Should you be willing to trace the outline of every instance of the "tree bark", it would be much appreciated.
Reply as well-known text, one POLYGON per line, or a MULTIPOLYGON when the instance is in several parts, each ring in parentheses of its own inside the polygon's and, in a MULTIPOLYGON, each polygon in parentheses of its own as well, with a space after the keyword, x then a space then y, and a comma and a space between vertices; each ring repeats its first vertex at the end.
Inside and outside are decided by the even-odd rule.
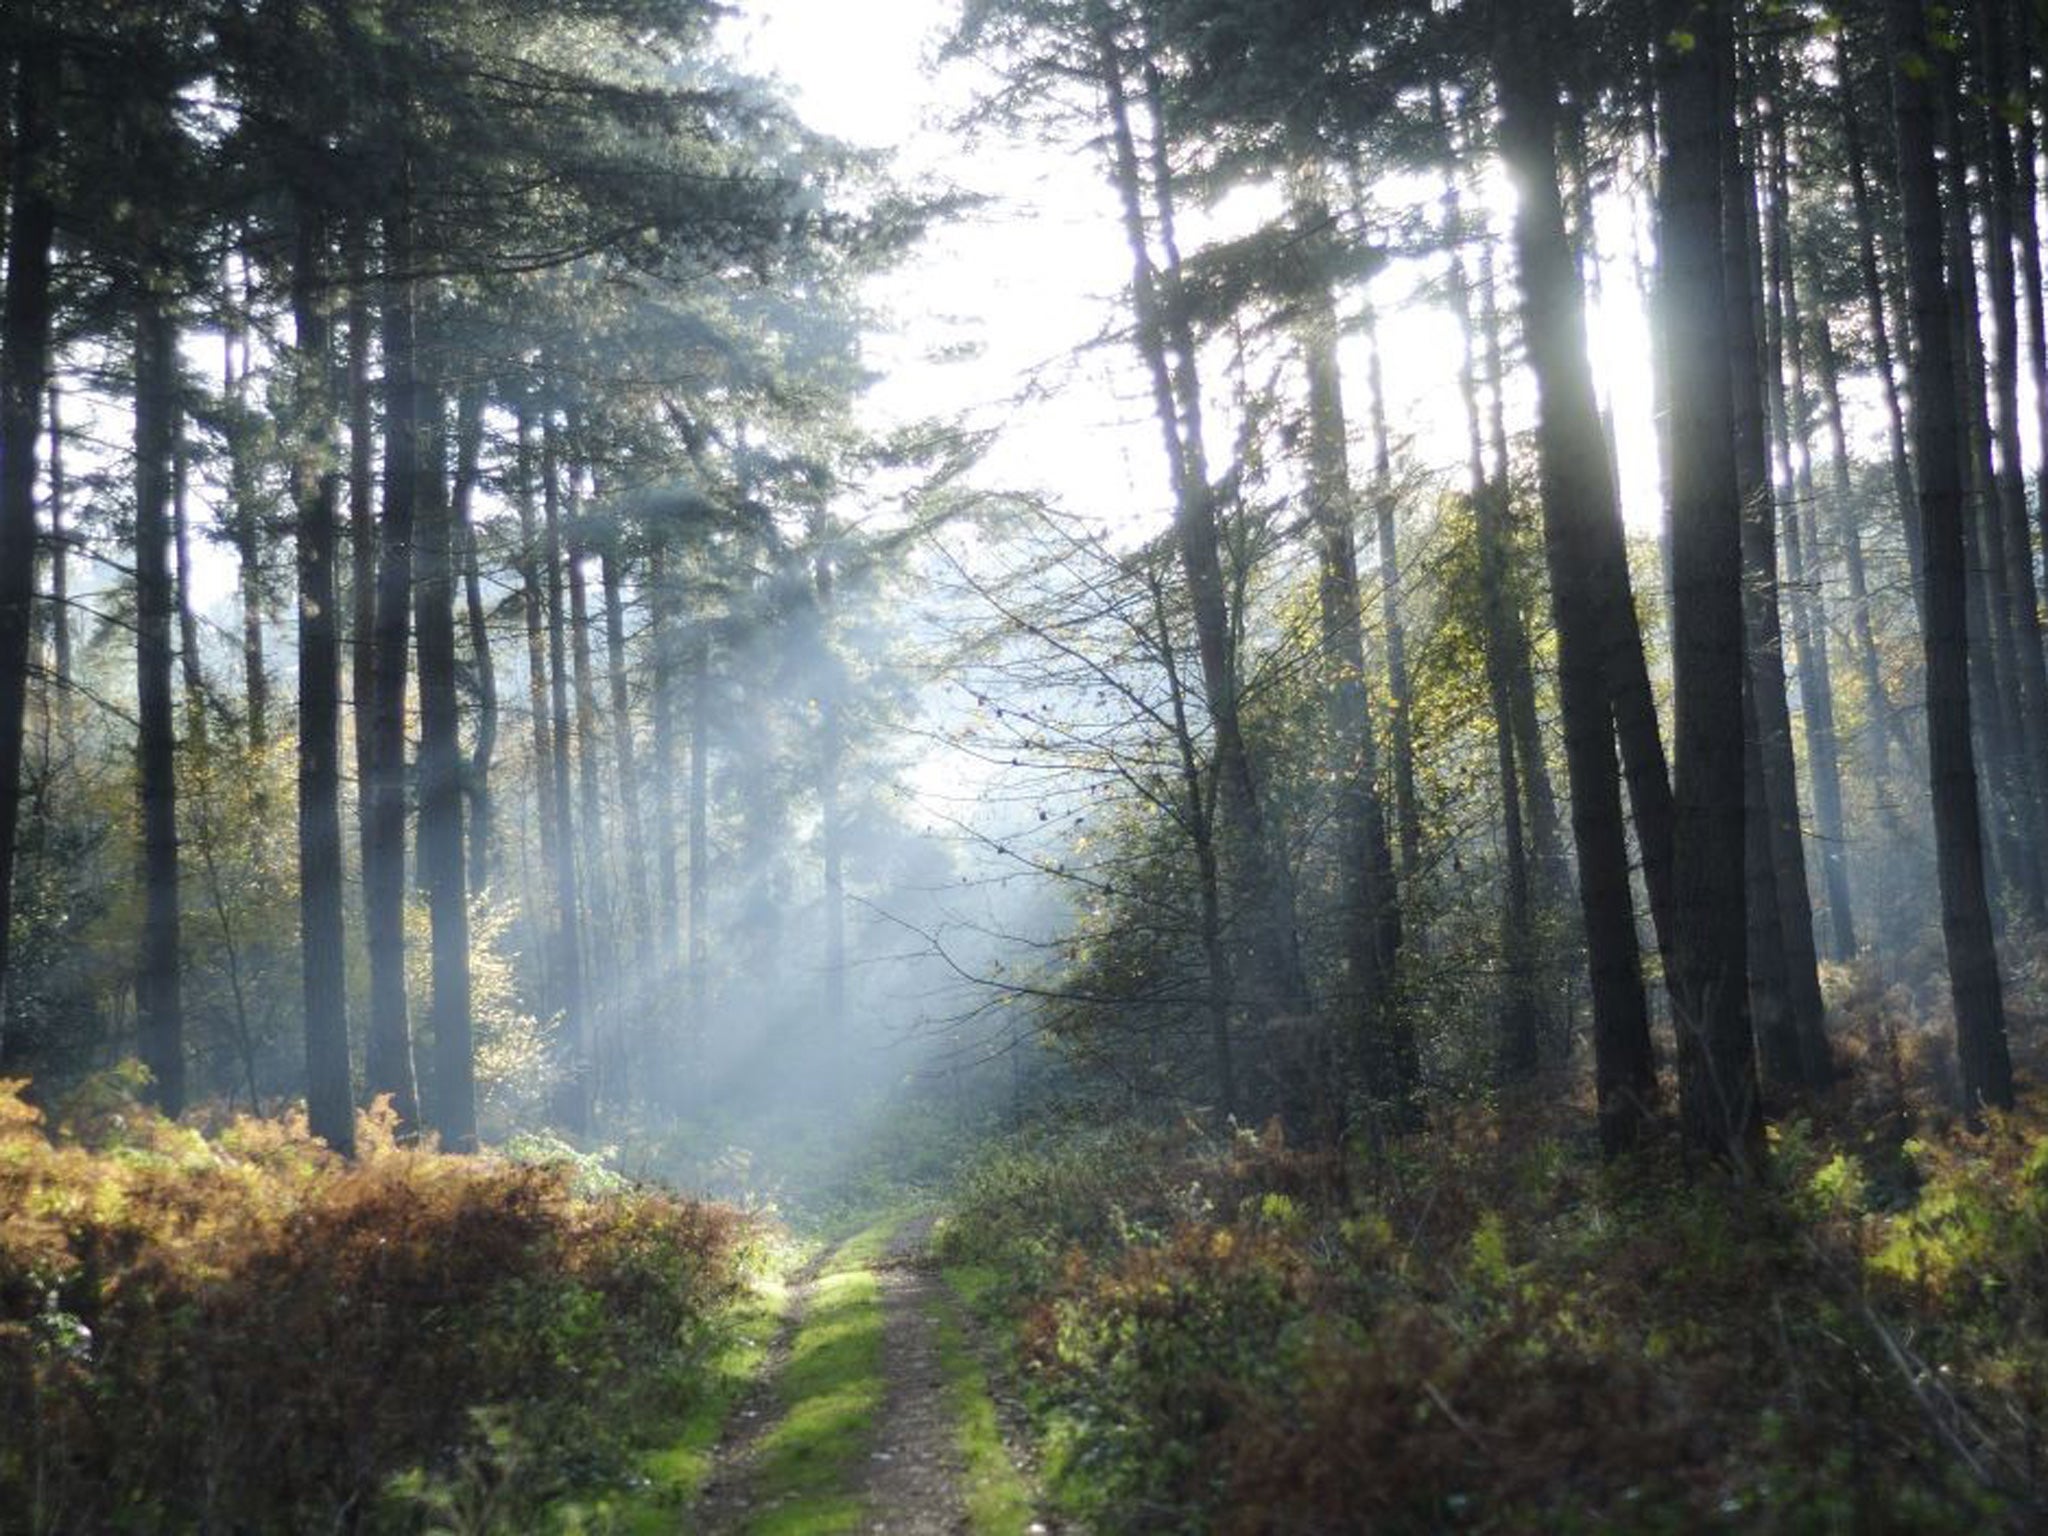
POLYGON ((437 337, 428 328, 433 309, 423 304, 419 327, 423 344, 415 359, 417 427, 414 611, 420 720, 417 860, 429 910, 433 1065, 428 1121, 447 1152, 472 1152, 477 1144, 469 955, 468 885, 465 872, 463 770, 456 666, 454 552, 455 527, 447 468, 447 416, 437 337))
POLYGON ((388 1095, 404 1135, 417 1133, 419 1105, 405 971, 406 694, 420 450, 419 400, 415 369, 416 325, 411 210, 403 193, 384 221, 383 350, 384 437, 383 496, 371 645, 368 806, 363 883, 365 934, 370 966, 369 1016, 366 1036, 365 1091, 372 1096, 388 1095))
POLYGON ((1877 239, 1877 218, 1864 149, 1862 124, 1857 112, 1852 64, 1847 47, 1847 27, 1835 33, 1834 62, 1840 84, 1841 130, 1856 225, 1858 266, 1876 370, 1884 401, 1893 485, 1904 533, 1915 608, 1924 622, 1924 568, 1921 521, 1907 444, 1907 435, 1877 239))
POLYGON ((1985 884, 1966 654, 1965 571, 1960 433, 1954 405, 1951 300, 1944 264, 1944 224, 1933 149, 1933 99, 1927 76, 1931 52, 1922 0, 1887 0, 1886 19, 1914 352, 1913 427, 1926 577, 1925 657, 1930 773, 1943 919, 1966 1108, 1974 1115, 1984 1106, 2007 1107, 2012 1103, 2012 1074, 2005 1033, 2002 993, 1985 884))
POLYGON ((298 387, 292 486, 298 517, 298 794, 299 908, 309 1130, 343 1156, 354 1155, 354 1114, 346 1000, 339 678, 340 633, 336 571, 340 482, 332 389, 331 324, 325 301, 326 229, 318 208, 299 201, 292 281, 298 387))
POLYGON ((1397 521, 1398 506, 1393 481, 1390 438, 1375 313, 1368 302, 1363 321, 1368 350, 1368 379, 1373 457, 1374 521, 1380 569, 1381 601, 1389 695, 1389 722, 1400 876, 1412 882, 1421 867, 1421 829, 1412 736, 1413 692, 1408 669, 1397 521))
POLYGON ((139 792, 142 818, 145 915, 136 989, 141 1060, 151 1073, 150 1100, 167 1116, 183 1112, 186 1092, 180 964, 181 928, 173 676, 174 583, 170 511, 177 356, 177 329, 147 276, 140 279, 135 311, 135 374, 137 679, 139 712, 139 792))
POLYGON ((1538 455, 1573 827, 1592 996, 1596 1083, 1602 1144, 1611 1156, 1635 1145, 1658 1092, 1643 984, 1616 753, 1615 695, 1608 668, 1608 623, 1602 607, 1614 597, 1593 558, 1620 525, 1601 443, 1601 426, 1586 348, 1583 291, 1566 235, 1555 153, 1556 96, 1542 64, 1543 39, 1563 14, 1556 5, 1514 6, 1503 2, 1495 6, 1493 37, 1501 109, 1500 142, 1518 186, 1515 234, 1526 347, 1537 385, 1538 455))
MULTIPOLYGON (((1348 433, 1339 363, 1336 305, 1327 285, 1317 284, 1302 304, 1294 338, 1308 384, 1307 500, 1317 541, 1324 708, 1329 727, 1340 885, 1342 982, 1332 1002, 1342 1022, 1340 1027, 1369 1083, 1397 1082, 1407 1070, 1413 1041, 1395 1041, 1400 1025, 1386 1016, 1388 983, 1399 933, 1387 925, 1388 908, 1395 902, 1392 856, 1377 786, 1377 766, 1363 640, 1348 454, 1348 433)), ((1306 249, 1329 239, 1330 217, 1309 170, 1296 170, 1294 222, 1306 249)))
MULTIPOLYGON (((1120 199, 1133 273, 1136 342, 1150 379, 1173 491, 1175 540, 1191 605, 1221 792, 1222 820, 1239 896, 1233 969, 1252 1008, 1265 1019, 1303 1015, 1310 1005, 1286 873, 1277 861, 1242 720, 1226 577, 1222 564, 1215 489, 1208 480, 1197 350, 1182 293, 1173 196, 1156 89, 1147 88, 1154 135, 1142 163, 1133 126, 1125 47, 1106 26, 1098 35, 1095 65, 1109 100, 1113 180, 1120 199), (1155 263, 1152 244, 1155 232, 1161 254, 1155 263)), ((1408 1099, 1414 1082, 1413 1049, 1396 1031, 1365 1044, 1362 1057, 1370 1094, 1397 1103, 1408 1099)))
POLYGON ((462 389, 458 405, 456 459, 453 499, 456 536, 460 542, 464 602, 477 708, 473 742, 466 766, 464 788, 469 805, 468 886, 474 893, 490 890, 494 874, 495 808, 490 785, 499 729, 498 683, 483 592, 479 539, 475 521, 474 494, 480 478, 484 397, 482 385, 473 383, 462 389))
MULTIPOLYGON (((1798 781, 1784 660, 1783 621, 1778 580, 1777 493, 1771 474, 1772 445, 1783 438, 1781 392, 1766 387, 1778 368, 1763 290, 1764 259, 1753 161, 1736 113, 1731 79, 1721 134, 1722 269, 1734 470, 1739 501, 1746 664, 1764 779, 1761 796, 1746 795, 1768 814, 1770 860, 1766 870, 1749 870, 1744 888, 1754 893, 1766 873, 1773 879, 1779 955, 1747 957, 1757 978, 1783 977, 1786 1008, 1751 1021, 1755 1029, 1788 1025, 1793 1038, 1768 1048, 1769 1061, 1802 1063, 1796 1077, 1777 1080, 1788 1089, 1818 1088, 1830 1077, 1797 786, 1798 781)), ((1748 931, 1760 936, 1772 931, 1755 923, 1748 931)))
POLYGON ((6 286, 0 314, 0 1065, 14 1060, 6 1025, 14 864, 17 850, 28 686, 34 625, 36 443, 49 361, 52 314, 51 255, 55 231, 55 209, 51 194, 60 62, 55 43, 36 17, 26 20, 18 40, 11 116, 13 139, 9 179, 6 286))
POLYGON ((617 536, 614 532, 600 550, 600 572, 604 617, 615 770, 618 788, 622 840, 627 877, 628 921, 636 950, 650 933, 650 897, 646 855, 648 830, 642 818, 640 770, 633 722, 624 619, 623 574, 617 536))
POLYGON ((563 587, 564 553, 562 540, 557 432, 552 406, 542 412, 541 472, 545 541, 551 765, 554 831, 554 868, 558 914, 555 968, 566 1058, 557 1096, 556 1117, 573 1134, 588 1135, 592 1127, 594 1062, 583 982, 580 930, 580 905, 570 759, 569 685, 563 587))
POLYGON ((346 405, 348 420, 348 518, 350 549, 350 677, 354 717, 359 855, 365 873, 374 861, 369 849, 373 771, 377 578, 379 558, 375 512, 375 429, 370 368, 372 317, 364 225, 351 223, 346 233, 347 294, 346 405))
POLYGON ((1691 0, 1659 0, 1656 80, 1664 143, 1657 206, 1672 407, 1673 672, 1677 723, 1674 849, 1675 964, 1670 980, 1678 1053, 1682 1126, 1690 1147, 1742 1167, 1762 1145, 1755 1059, 1746 1001, 1748 967, 1745 888, 1744 547, 1731 386, 1733 317, 1724 283, 1723 154, 1732 92, 1728 18, 1691 0))
POLYGON ((1776 92, 1768 138, 1770 164, 1768 322, 1772 339, 1774 417, 1780 424, 1780 477, 1786 493, 1782 506, 1785 566, 1792 602, 1802 710, 1808 742, 1808 773, 1834 959, 1845 961, 1855 956, 1857 945, 1849 874, 1827 608, 1815 524, 1818 508, 1813 474, 1812 408, 1806 370, 1804 329, 1792 256, 1790 174, 1781 92, 1776 92))

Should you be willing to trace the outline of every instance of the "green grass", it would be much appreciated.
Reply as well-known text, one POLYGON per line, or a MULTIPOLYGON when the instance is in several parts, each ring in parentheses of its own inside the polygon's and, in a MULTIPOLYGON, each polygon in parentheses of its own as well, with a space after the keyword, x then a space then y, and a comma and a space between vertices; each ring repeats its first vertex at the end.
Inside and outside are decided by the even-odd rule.
POLYGON ((771 1340, 790 1297, 786 1283, 776 1276, 760 1279, 730 1320, 728 1341, 707 1363, 699 1390, 688 1410, 639 1456, 637 1485, 571 1505, 579 1519, 622 1536, 661 1536, 676 1529, 679 1515, 695 1501, 713 1469, 714 1453, 731 1412, 764 1366, 771 1340))
POLYGON ((827 1274, 868 1268, 885 1257, 890 1242, 900 1227, 918 1212, 916 1206, 906 1206, 891 1210, 841 1243, 826 1261, 823 1272, 827 1274))
POLYGON ((816 1283, 780 1385, 785 1414, 764 1439, 753 1485, 761 1512, 748 1526, 754 1536, 826 1536, 860 1529, 863 1511, 859 1500, 846 1491, 870 1445, 884 1390, 882 1367, 883 1318, 878 1284, 873 1274, 836 1254, 816 1283))
POLYGON ((957 1308, 993 1284, 993 1273, 953 1269, 945 1278, 960 1302, 941 1301, 932 1318, 937 1337, 958 1446, 966 1463, 963 1495, 972 1531, 978 1536, 1024 1536, 1033 1522, 1033 1503, 1029 1487, 1012 1462, 1003 1441, 983 1366, 969 1344, 957 1308))

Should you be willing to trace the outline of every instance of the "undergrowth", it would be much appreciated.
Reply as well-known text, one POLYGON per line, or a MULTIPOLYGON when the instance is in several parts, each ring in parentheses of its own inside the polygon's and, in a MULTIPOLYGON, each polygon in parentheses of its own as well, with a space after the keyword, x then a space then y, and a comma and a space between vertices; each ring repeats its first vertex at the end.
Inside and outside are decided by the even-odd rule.
POLYGON ((530 1161, 455 1157, 396 1145, 388 1113, 363 1117, 356 1163, 341 1162, 295 1123, 236 1119, 209 1136, 141 1110, 127 1076, 96 1080, 45 1120, 13 1083, 0 1085, 0 1488, 0 1532, 536 1530, 536 1510, 559 1508, 576 1525, 574 1494, 631 1473, 649 1425, 684 1423, 704 1396, 711 1363, 724 1356, 759 1239, 732 1210, 606 1183, 566 1149, 529 1149, 530 1161))
POLYGON ((1906 1074, 1870 1069, 1897 1042, 1847 1042, 1864 1069, 1818 1115, 1775 1132, 1768 1176, 1744 1185, 1680 1164, 1668 1147, 1609 1168, 1585 1144, 1583 1108, 1548 1099, 1438 1114, 1432 1129, 1379 1154, 1313 1154, 1290 1147, 1280 1132, 1212 1134, 1192 1125, 1027 1135, 987 1154, 967 1174, 939 1251, 975 1277, 982 1307, 1010 1323, 1057 1500, 1099 1530, 1257 1532, 1590 1531, 1899 1532, 2043 1529, 2041 1428, 2048 1422, 2048 1104, 2037 1094, 1978 1133, 1912 1102, 1906 1074))

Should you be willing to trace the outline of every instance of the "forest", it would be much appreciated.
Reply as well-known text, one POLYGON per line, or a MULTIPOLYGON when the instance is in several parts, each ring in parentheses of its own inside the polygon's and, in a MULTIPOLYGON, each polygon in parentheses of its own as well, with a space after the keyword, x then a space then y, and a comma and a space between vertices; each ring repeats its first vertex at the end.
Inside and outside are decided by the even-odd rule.
POLYGON ((0 1536, 270 1532, 1000 1536, 1058 1533, 2013 1532, 2048 1530, 2048 157, 2048 0, 48 0, 4 0, 0 65, 0 1536))

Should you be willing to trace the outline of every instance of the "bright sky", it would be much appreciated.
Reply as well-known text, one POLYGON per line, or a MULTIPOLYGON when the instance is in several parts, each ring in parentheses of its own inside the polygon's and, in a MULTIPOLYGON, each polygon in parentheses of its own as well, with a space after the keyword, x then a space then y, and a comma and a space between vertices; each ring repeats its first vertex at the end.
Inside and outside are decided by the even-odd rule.
MULTIPOLYGON (((1126 344, 1083 350, 1114 319, 1129 260, 1098 157, 1071 146, 1047 147, 988 139, 968 147, 944 125, 971 96, 973 70, 957 65, 934 77, 929 62, 959 0, 751 0, 731 29, 745 62, 783 78, 807 122, 850 141, 897 150, 907 170, 937 174, 994 199, 976 220, 936 235, 909 269, 883 282, 874 297, 897 322, 898 333, 871 346, 870 359, 888 375, 869 404, 881 422, 966 410, 975 423, 1001 422, 1005 438, 983 473, 988 482, 1050 490, 1074 509, 1107 515, 1159 510, 1166 494, 1155 425, 1126 344), (976 354, 962 362, 931 359, 970 341, 976 354)), ((1374 281, 1393 429, 1421 464, 1456 478, 1464 457, 1464 425, 1455 390, 1460 341, 1449 311, 1418 291, 1440 275, 1419 263, 1397 263, 1374 281)), ((1659 521, 1646 325, 1631 283, 1632 211, 1617 199, 1599 211, 1607 281, 1592 327, 1595 366, 1617 413, 1622 475, 1631 523, 1647 531, 1659 521)), ((1355 349, 1346 359, 1356 434, 1364 424, 1364 357, 1355 349)), ((1531 409, 1525 388, 1510 388, 1510 430, 1519 430, 1531 409)), ((1510 210, 1502 188, 1491 214, 1503 232, 1510 210)))

